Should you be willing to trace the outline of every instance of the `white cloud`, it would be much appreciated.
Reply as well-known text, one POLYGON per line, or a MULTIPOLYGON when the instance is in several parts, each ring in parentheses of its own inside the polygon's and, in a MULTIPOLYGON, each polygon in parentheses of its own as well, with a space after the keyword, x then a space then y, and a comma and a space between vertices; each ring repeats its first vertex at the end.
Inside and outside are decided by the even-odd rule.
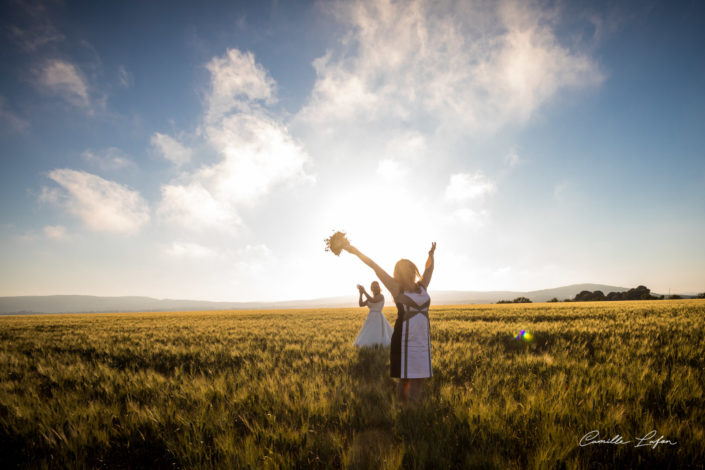
POLYGON ((45 236, 48 238, 60 241, 64 241, 68 239, 65 227, 60 225, 53 226, 45 226, 43 229, 45 236))
POLYGON ((180 258, 205 258, 213 255, 216 253, 210 248, 196 243, 186 242, 174 242, 163 250, 167 255, 180 258))
POLYGON ((492 193, 496 190, 496 186, 494 182, 488 178, 481 172, 473 173, 459 173, 451 175, 449 184, 446 188, 445 195, 447 200, 455 202, 464 202, 469 200, 481 198, 486 195, 492 193))
POLYGON ((61 191, 57 188, 51 188, 44 186, 41 191, 38 197, 38 200, 43 203, 54 204, 58 204, 61 198, 61 191))
POLYGON ((39 235, 35 232, 34 231, 30 231, 13 237, 13 238, 18 241, 22 243, 30 243, 35 241, 39 239, 39 235))
POLYGON ((7 130, 18 132, 23 132, 27 130, 30 124, 25 120, 19 117, 7 107, 4 97, 0 96, 0 128, 7 130))
POLYGON ((205 66, 211 75, 211 86, 206 101, 207 106, 206 117, 208 121, 216 121, 232 111, 248 111, 252 105, 261 102, 269 104, 276 101, 275 92, 276 84, 263 67, 255 62, 254 55, 250 52, 244 53, 236 49, 229 49, 223 57, 215 57, 205 66))
MULTIPOLYGON (((440 222, 465 227, 486 227, 491 219, 490 207, 484 203, 498 190, 494 175, 471 172, 459 173, 447 180, 448 174, 464 167, 496 167, 485 160, 483 155, 497 155, 500 165, 505 155, 497 153, 489 138, 498 133, 511 139, 518 127, 529 122, 552 100, 564 93, 598 86, 605 78, 596 60, 586 48, 576 47, 564 33, 560 7, 534 2, 476 0, 440 2, 429 0, 353 0, 318 4, 335 20, 340 40, 312 63, 317 76, 308 101, 289 123, 316 159, 317 171, 347 188, 347 182, 340 175, 363 178, 370 169, 391 183, 395 194, 402 185, 409 190, 404 205, 417 208, 425 206, 434 194, 442 196, 429 206, 440 222)), ((517 150, 503 160, 507 167, 521 163, 517 150)), ((340 211, 341 226, 349 227, 345 211, 340 211)), ((394 227, 389 217, 380 221, 380 227, 394 227)))
POLYGON ((90 101, 87 83, 77 67, 72 63, 57 59, 55 59, 46 63, 40 74, 40 84, 51 92, 60 96, 69 103, 77 107, 90 108, 90 101))
POLYGON ((408 131, 393 136, 386 141, 385 150, 385 154, 388 159, 405 160, 413 160, 421 158, 425 156, 427 151, 427 139, 422 133, 415 131, 408 131))
POLYGON ((216 198, 198 182, 193 182, 188 184, 169 184, 161 186, 162 199, 158 208, 158 215, 165 221, 196 231, 212 228, 218 228, 228 230, 232 230, 241 224, 240 217, 228 204, 216 198))
POLYGON ((64 35, 58 31, 52 22, 45 6, 40 2, 17 2, 16 6, 20 8, 24 18, 20 17, 20 21, 25 20, 23 25, 13 24, 8 26, 7 30, 11 38, 23 49, 29 52, 33 52, 50 43, 55 42, 59 42, 65 39, 64 35))
POLYGON ((203 166, 162 187, 162 200, 159 207, 160 215, 170 221, 194 230, 219 227, 229 231, 242 223, 238 213, 243 205, 253 205, 278 187, 312 179, 303 169, 309 158, 304 148, 292 137, 284 124, 270 115, 262 106, 276 101, 275 84, 261 65, 256 63, 252 54, 230 49, 224 56, 212 59, 206 66, 211 73, 211 90, 207 97, 202 134, 221 159, 213 164, 203 166))
POLYGON ((445 222, 456 227, 463 227, 477 230, 487 225, 489 218, 489 210, 480 207, 486 196, 496 191, 496 183, 478 171, 473 173, 460 173, 452 174, 445 191, 445 198, 451 205, 447 206, 448 211, 445 217, 445 222), (474 207, 466 207, 471 203, 474 207))
POLYGON ((486 209, 476 210, 465 207, 461 207, 452 211, 446 219, 447 222, 455 226, 460 225, 469 228, 477 229, 485 226, 489 217, 489 213, 486 209))
POLYGON ((129 88, 132 82, 132 78, 131 75, 123 65, 118 66, 118 78, 120 85, 124 87, 125 88, 129 88))
POLYGON ((52 190, 43 190, 40 200, 57 203, 79 219, 90 229, 96 231, 122 233, 128 234, 137 232, 150 218, 147 204, 137 191, 132 190, 127 187, 86 172, 67 169, 52 170, 47 176, 61 186, 62 191, 52 190))
POLYGON ((152 135, 151 140, 151 145, 166 159, 179 166, 189 163, 192 157, 193 151, 168 135, 162 134, 157 132, 152 135))
POLYGON ((557 21, 555 13, 533 3, 511 2, 436 2, 421 0, 398 2, 387 0, 363 0, 354 2, 338 2, 329 7, 333 16, 344 27, 340 47, 313 62, 317 77, 309 105, 302 110, 299 117, 326 128, 339 122, 399 120, 417 126, 445 126, 464 131, 491 131, 509 123, 527 121, 541 105, 563 88, 578 88, 599 84, 604 77, 596 64, 589 56, 560 44, 555 31, 557 21))
POLYGON ((269 118, 252 114, 237 114, 226 117, 219 125, 208 127, 209 141, 223 157, 222 161, 212 166, 201 169, 196 175, 199 180, 207 182, 221 199, 234 203, 252 203, 271 191, 274 187, 292 180, 309 179, 302 168, 309 158, 302 146, 295 141, 281 123, 269 118))
POLYGON ((235 264, 236 271, 239 276, 244 276, 248 278, 253 277, 261 277, 267 272, 267 268, 271 268, 276 260, 271 249, 264 244, 248 245, 243 248, 237 250, 235 254, 235 264))
POLYGON ((368 112, 373 112, 380 103, 381 99, 372 90, 368 90, 363 77, 359 76, 353 71, 346 70, 341 66, 336 64, 329 54, 312 62, 318 76, 315 84, 310 104, 302 111, 302 115, 316 122, 320 123, 330 120, 334 121, 351 119, 359 113, 368 112))
POLYGON ((380 176, 387 180, 392 181, 397 181, 403 179, 408 172, 407 168, 406 168, 399 162, 395 160, 388 159, 380 160, 376 171, 380 176))
POLYGON ((128 155, 121 150, 115 147, 110 147, 106 149, 100 150, 86 149, 81 155, 86 162, 97 167, 103 171, 111 171, 123 169, 135 165, 128 155))
POLYGON ((45 45, 57 41, 61 41, 66 37, 54 29, 51 25, 46 24, 30 29, 23 29, 13 25, 9 27, 9 32, 12 39, 16 42, 25 50, 29 52, 33 52, 45 45))
POLYGON ((516 149, 517 148, 512 147, 507 153, 504 158, 504 162, 508 167, 512 168, 518 165, 521 161, 521 160, 516 149))

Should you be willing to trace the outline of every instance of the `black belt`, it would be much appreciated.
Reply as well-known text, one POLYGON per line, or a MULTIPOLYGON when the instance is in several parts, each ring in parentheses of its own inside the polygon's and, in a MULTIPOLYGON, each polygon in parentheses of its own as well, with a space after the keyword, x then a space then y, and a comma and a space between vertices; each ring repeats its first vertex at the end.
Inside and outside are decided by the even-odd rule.
POLYGON ((405 322, 409 320, 418 314, 421 314, 429 318, 428 309, 421 309, 419 310, 407 307, 407 308, 404 313, 402 318, 405 322))

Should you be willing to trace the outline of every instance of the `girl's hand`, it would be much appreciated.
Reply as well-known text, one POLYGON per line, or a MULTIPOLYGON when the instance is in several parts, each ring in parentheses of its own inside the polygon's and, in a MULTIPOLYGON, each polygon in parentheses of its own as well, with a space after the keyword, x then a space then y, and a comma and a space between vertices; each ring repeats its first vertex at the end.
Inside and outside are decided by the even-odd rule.
POLYGON ((436 248, 436 242, 432 242, 432 246, 428 253, 430 255, 428 256, 433 256, 436 248))
POLYGON ((356 286, 358 290, 362 293, 364 291, 364 287, 363 286, 358 284, 357 286, 356 286))

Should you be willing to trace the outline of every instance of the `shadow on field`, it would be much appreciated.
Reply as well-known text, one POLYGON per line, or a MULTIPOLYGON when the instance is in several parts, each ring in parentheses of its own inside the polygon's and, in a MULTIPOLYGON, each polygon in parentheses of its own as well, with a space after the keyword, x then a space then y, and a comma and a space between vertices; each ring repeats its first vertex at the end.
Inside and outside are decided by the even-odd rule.
MULTIPOLYGON (((179 467, 176 457, 170 450, 160 428, 152 423, 140 428, 126 429, 124 434, 111 438, 109 442, 95 442, 81 445, 75 444, 75 428, 67 421, 47 430, 28 420, 17 416, 8 416, 13 412, 0 403, 0 416, 4 422, 0 429, 0 461, 3 469, 18 468, 60 468, 67 466, 77 468, 100 468, 123 469, 147 468, 152 469, 171 469, 179 467), (8 421, 16 425, 9 428, 4 424, 8 421)), ((112 426, 119 426, 119 421, 115 418, 112 426)))
POLYGON ((356 357, 351 361, 349 373, 352 383, 352 399, 351 406, 353 413, 353 424, 357 430, 372 427, 385 428, 391 431, 393 420, 394 395, 396 388, 396 384, 389 374, 389 348, 371 347, 358 349, 356 357))
POLYGON ((351 445, 345 450, 345 459, 348 468, 366 469, 371 468, 399 468, 402 456, 401 448, 395 438, 395 423, 394 396, 396 384, 389 374, 389 348, 375 347, 359 348, 350 364, 349 372, 353 387, 350 407, 353 432, 351 445))
POLYGON ((486 469, 501 468, 500 459, 492 446, 477 446, 481 444, 501 442, 504 437, 489 429, 482 429, 482 435, 477 426, 469 426, 462 416, 458 416, 451 404, 439 397, 439 383, 432 379, 428 381, 424 397, 419 403, 402 406, 396 398, 397 381, 389 376, 389 348, 362 348, 350 363, 350 375, 353 388, 350 406, 352 434, 350 444, 344 451, 343 466, 354 469, 453 468, 486 469))
MULTIPOLYGON (((507 440, 502 433, 483 422, 468 422, 467 411, 457 409, 447 400, 441 398, 439 389, 442 384, 437 377, 427 381, 424 398, 419 403, 402 406, 396 398, 397 381, 389 376, 389 348, 361 348, 348 365, 353 388, 350 406, 352 431, 351 442, 344 451, 344 467, 357 469, 440 468, 502 469, 502 456, 498 453, 496 444, 507 440)), ((517 445, 510 460, 519 468, 529 463, 521 458, 521 446, 517 445)))
POLYGON ((366 347, 358 349, 355 359, 351 362, 350 369, 350 374, 354 381, 359 382, 363 382, 369 384, 387 382, 383 379, 389 378, 389 348, 377 347, 366 347))

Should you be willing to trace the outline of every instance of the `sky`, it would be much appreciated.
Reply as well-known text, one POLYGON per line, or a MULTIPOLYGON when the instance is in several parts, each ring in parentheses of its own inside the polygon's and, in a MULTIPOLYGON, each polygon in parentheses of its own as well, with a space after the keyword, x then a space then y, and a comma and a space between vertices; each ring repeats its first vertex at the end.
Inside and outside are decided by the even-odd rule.
POLYGON ((370 285, 374 273, 351 255, 324 252, 324 239, 338 229, 346 232, 352 243, 390 272, 398 259, 407 257, 422 267, 432 241, 438 244, 432 290, 532 290, 588 282, 630 287, 642 284, 659 293, 705 291, 705 19, 705 3, 698 1, 389 1, 185 2, 171 1, 91 2, 4 0, 0 8, 0 296, 76 294, 238 301, 301 299, 356 294, 356 283, 370 285))

